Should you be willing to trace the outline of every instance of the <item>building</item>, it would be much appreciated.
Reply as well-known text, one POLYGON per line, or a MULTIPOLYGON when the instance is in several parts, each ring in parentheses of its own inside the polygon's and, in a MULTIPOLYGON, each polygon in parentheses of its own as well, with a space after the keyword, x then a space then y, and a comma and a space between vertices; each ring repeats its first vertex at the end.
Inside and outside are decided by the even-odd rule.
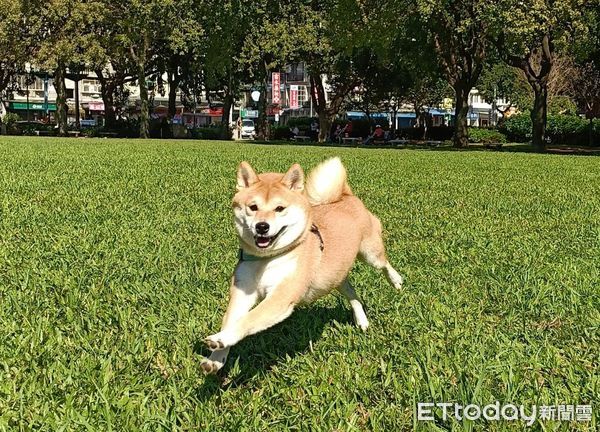
MULTIPOLYGON (((300 61, 270 73, 267 82, 267 114, 273 120, 278 120, 284 124, 292 117, 316 117, 316 113, 311 96, 311 84, 306 65, 300 61), (279 91, 272 89, 273 73, 279 74, 279 91)), ((34 71, 18 78, 20 91, 14 93, 0 108, 0 117, 7 112, 17 113, 23 120, 54 122, 56 110, 56 93, 51 75, 34 71)), ((78 116, 82 125, 90 126, 103 124, 105 106, 101 96, 101 85, 94 72, 85 72, 80 75, 80 80, 76 83, 73 75, 66 79, 68 114, 68 123, 75 123, 78 116)), ((223 112, 223 103, 213 101, 209 104, 206 93, 198 102, 186 107, 181 102, 181 94, 178 92, 176 112, 173 122, 191 127, 204 126, 221 122, 223 112)), ((469 96, 468 125, 476 127, 486 127, 495 125, 500 114, 491 104, 484 100, 477 90, 473 89, 469 96)), ((260 85, 250 85, 232 108, 229 121, 231 125, 239 118, 258 118, 258 99, 254 100, 252 95, 259 90, 260 85)), ((169 89, 165 75, 163 93, 157 92, 155 83, 149 82, 151 107, 150 114, 153 119, 167 118, 169 89)), ((429 111, 433 126, 452 125, 454 111, 452 99, 447 99, 438 107, 430 107, 429 111)), ((129 99, 124 115, 128 117, 134 117, 139 113, 140 105, 139 87, 134 83, 128 85, 129 99)), ((396 115, 396 124, 398 128, 415 126, 416 121, 415 114, 411 106, 404 106, 396 115)), ((509 106, 508 102, 499 98, 495 105, 504 110, 509 106)), ((346 118, 354 118, 363 117, 361 112, 347 112, 346 118)), ((392 122, 392 113, 379 113, 392 122)))
POLYGON ((500 98, 497 99, 494 106, 483 98, 477 89, 472 89, 469 95, 469 102, 468 125, 475 127, 486 127, 495 126, 498 120, 502 115, 496 110, 496 106, 503 111, 510 106, 510 103, 504 99, 500 98))
MULTIPOLYGON (((55 122, 56 108, 56 92, 52 76, 37 71, 18 77, 19 91, 14 92, 0 107, 0 117, 9 112, 18 114, 22 120, 37 121, 51 123, 55 122)), ((86 72, 81 74, 78 83, 67 77, 65 81, 67 95, 68 123, 74 123, 78 114, 82 124, 87 126, 102 125, 104 120, 104 112, 105 108, 101 93, 101 84, 94 72, 86 72)), ((178 92, 175 122, 186 123, 190 125, 201 126, 221 121, 222 107, 209 107, 208 101, 205 96, 193 108, 185 108, 180 102, 180 95, 178 92)), ((165 84, 164 89, 164 94, 154 91, 149 92, 149 96, 152 103, 151 118, 167 117, 169 85, 165 84)), ((128 116, 135 116, 139 112, 140 102, 139 87, 135 83, 127 85, 129 100, 125 111, 128 116)), ((152 82, 150 88, 155 88, 152 82)))

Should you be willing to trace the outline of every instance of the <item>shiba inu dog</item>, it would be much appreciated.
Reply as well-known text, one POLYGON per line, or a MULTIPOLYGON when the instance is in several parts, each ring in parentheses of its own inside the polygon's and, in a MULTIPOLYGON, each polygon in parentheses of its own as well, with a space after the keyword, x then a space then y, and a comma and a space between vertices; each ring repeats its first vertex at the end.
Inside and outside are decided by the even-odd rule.
POLYGON ((364 331, 369 323, 357 294, 347 280, 347 276, 357 256, 378 269, 382 269, 393 286, 401 288, 403 279, 387 260, 382 237, 381 223, 352 192, 347 182, 347 174, 339 158, 332 158, 322 163, 311 172, 305 184, 303 169, 295 163, 286 173, 265 173, 258 175, 247 162, 241 162, 237 175, 237 192, 233 199, 234 219, 240 242, 240 259, 231 279, 229 306, 223 319, 221 331, 206 338, 205 343, 213 353, 200 364, 206 374, 215 373, 223 367, 231 347, 247 336, 260 332, 286 319, 298 305, 310 303, 337 288, 349 301, 357 324, 364 331))

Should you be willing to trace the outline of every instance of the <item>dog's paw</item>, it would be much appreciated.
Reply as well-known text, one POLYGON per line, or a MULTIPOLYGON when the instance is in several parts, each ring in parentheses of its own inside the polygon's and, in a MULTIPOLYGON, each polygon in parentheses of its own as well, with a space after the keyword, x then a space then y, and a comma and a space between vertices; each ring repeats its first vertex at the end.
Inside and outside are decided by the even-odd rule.
POLYGON ((209 349, 213 351, 218 350, 225 348, 223 341, 217 338, 218 334, 217 335, 213 335, 208 337, 204 339, 204 342, 209 349))
POLYGON ((397 278, 394 279, 393 282, 394 287, 399 290, 402 289, 403 285, 403 279, 401 275, 397 275, 397 278))
POLYGON ((369 321, 365 318, 360 320, 357 320, 356 324, 362 331, 366 332, 369 326, 369 321))
POLYGON ((389 275, 389 277, 390 281, 395 288, 400 290, 403 286, 403 281, 404 283, 403 277, 395 271, 389 275))
POLYGON ((227 348, 235 344, 237 341, 234 334, 227 332, 222 331, 216 334, 207 337, 204 340, 204 342, 211 351, 221 350, 227 348))
POLYGON ((203 359, 200 365, 205 375, 216 374, 223 366, 225 364, 219 361, 215 361, 208 358, 204 358, 206 359, 203 359))

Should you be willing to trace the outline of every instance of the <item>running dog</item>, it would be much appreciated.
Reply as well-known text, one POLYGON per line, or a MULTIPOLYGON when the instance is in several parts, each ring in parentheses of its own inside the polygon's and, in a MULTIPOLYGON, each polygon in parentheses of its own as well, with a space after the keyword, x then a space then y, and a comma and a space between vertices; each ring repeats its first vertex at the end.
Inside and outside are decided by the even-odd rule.
POLYGON ((201 366, 206 374, 215 373, 225 364, 230 348, 244 338, 271 327, 287 318, 298 305, 308 304, 336 289, 349 300, 357 326, 366 331, 369 323, 357 294, 348 281, 347 276, 357 257, 378 269, 382 269, 393 286, 401 289, 403 279, 387 260, 382 237, 381 223, 352 192, 348 184, 346 171, 339 158, 332 158, 319 165, 309 175, 305 184, 304 171, 296 163, 285 173, 265 173, 258 175, 247 162, 241 162, 237 175, 237 192, 233 199, 234 219, 240 242, 240 258, 231 280, 229 305, 223 319, 221 331, 206 338, 205 343, 213 353, 202 361, 201 366))

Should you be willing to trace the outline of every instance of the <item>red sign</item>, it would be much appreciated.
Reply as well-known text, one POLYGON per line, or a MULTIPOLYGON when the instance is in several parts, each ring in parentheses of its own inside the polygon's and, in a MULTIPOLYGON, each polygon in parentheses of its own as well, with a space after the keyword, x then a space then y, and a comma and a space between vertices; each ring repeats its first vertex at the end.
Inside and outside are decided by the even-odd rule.
POLYGON ((202 109, 202 113, 207 114, 211 117, 221 117, 223 114, 223 108, 221 107, 208 107, 210 108, 206 108, 202 109))
POLYGON ((273 72, 272 75, 272 104, 277 105, 281 103, 280 82, 280 73, 278 72, 273 72))
POLYGON ((105 111, 103 110, 105 109, 104 102, 94 101, 90 101, 88 107, 89 110, 92 111, 105 111))
POLYGON ((280 108, 276 106, 269 106, 267 110, 267 115, 272 116, 280 113, 280 108))
POLYGON ((291 85, 290 88, 290 104, 289 102, 290 109, 295 109, 299 108, 298 95, 298 86, 296 85, 291 85))

